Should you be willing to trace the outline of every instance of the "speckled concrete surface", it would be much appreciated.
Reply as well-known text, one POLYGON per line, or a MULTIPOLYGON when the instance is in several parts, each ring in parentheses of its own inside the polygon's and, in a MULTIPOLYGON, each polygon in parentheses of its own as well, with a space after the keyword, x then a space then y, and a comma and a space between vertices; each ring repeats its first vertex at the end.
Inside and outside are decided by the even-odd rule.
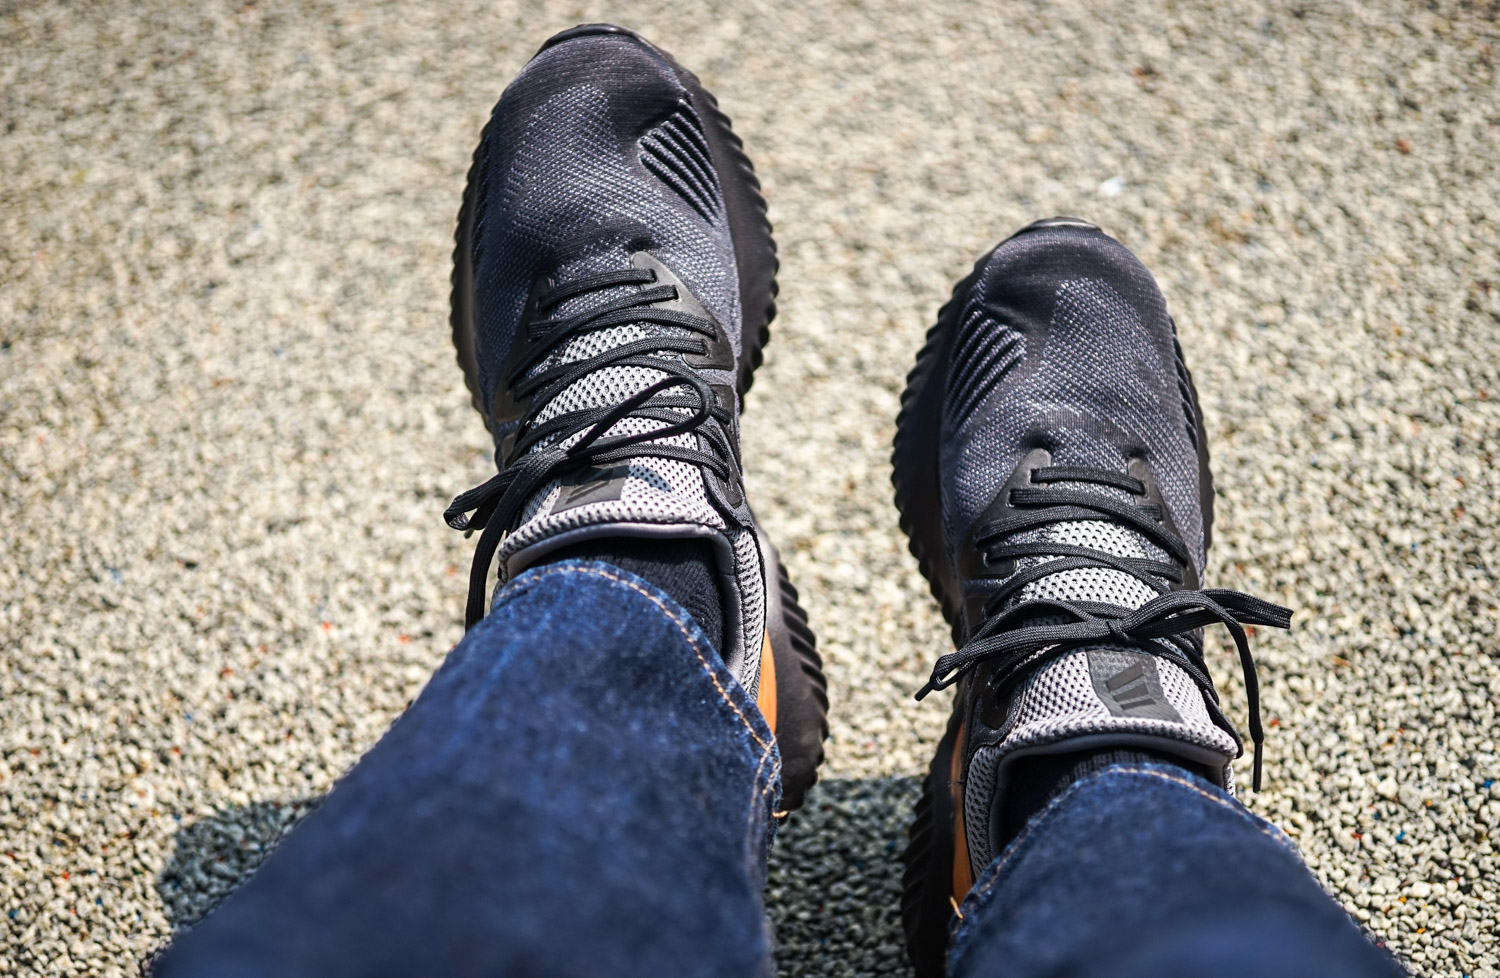
MULTIPOLYGON (((885 462, 902 378, 935 309, 978 252, 1030 218, 1068 211, 1097 220, 1139 252, 1162 280, 1204 399, 1221 495, 1211 580, 1298 607, 1298 629, 1257 640, 1271 733, 1267 791, 1249 801, 1296 836, 1321 879, 1421 975, 1494 975, 1500 670, 1495 576, 1500 564, 1500 301, 1498 30, 1495 3, 941 3, 431 3, 0 2, 0 720, 0 974, 127 975, 169 932, 216 900, 385 728, 458 638, 468 545, 438 517, 449 496, 486 476, 489 452, 445 340, 447 254, 464 168, 488 106, 545 34, 580 21, 610 18, 642 29, 702 74, 736 120, 766 181, 783 257, 782 316, 752 400, 746 440, 753 495, 785 551, 822 637, 835 705, 826 785, 781 839, 770 894, 786 975, 901 974, 895 864, 917 775, 944 720, 945 702, 910 700, 946 637, 896 529, 885 462)), ((1233 716, 1244 710, 1229 654, 1217 658, 1233 716)))

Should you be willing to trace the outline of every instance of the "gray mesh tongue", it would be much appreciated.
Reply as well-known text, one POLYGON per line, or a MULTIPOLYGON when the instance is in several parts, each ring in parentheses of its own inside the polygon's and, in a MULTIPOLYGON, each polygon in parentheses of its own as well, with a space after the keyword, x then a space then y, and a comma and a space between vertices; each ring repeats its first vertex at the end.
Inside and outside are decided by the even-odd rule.
MULTIPOLYGON (((554 480, 537 492, 523 509, 522 527, 539 516, 560 513, 586 503, 619 500, 624 493, 626 479, 646 480, 657 488, 690 493, 696 487, 701 494, 701 472, 692 464, 660 459, 644 459, 603 473, 589 470, 554 480)), ((570 384, 544 405, 535 419, 538 425, 568 412, 609 407, 619 403, 668 376, 661 370, 637 366, 611 365, 592 371, 570 384)), ((585 360, 620 346, 647 338, 686 335, 687 330, 653 323, 628 323, 576 336, 533 369, 532 376, 560 365, 585 360)), ((632 285, 586 293, 564 301, 550 316, 560 318, 582 314, 640 288, 632 285)), ((611 427, 604 436, 642 434, 665 427, 665 422, 627 417, 611 427)), ((696 439, 689 433, 663 439, 665 444, 692 447, 696 439)), ((568 436, 564 444, 572 444, 584 436, 584 431, 568 436)), ((508 545, 501 548, 502 558, 517 551, 508 545)), ((553 442, 555 437, 536 446, 534 452, 553 442)))
MULTIPOLYGON (((591 372, 568 386, 544 406, 536 418, 538 424, 570 411, 611 406, 620 402, 666 376, 662 371, 644 367, 611 365, 591 372)), ((532 370, 533 376, 559 365, 585 360, 626 344, 653 337, 684 336, 689 331, 653 323, 628 323, 590 332, 572 339, 532 370)), ((563 318, 584 313, 638 290, 639 286, 632 285, 589 293, 566 300, 551 314, 551 318, 563 318)), ((651 422, 652 427, 662 427, 660 422, 651 422)), ((675 355, 667 354, 667 358, 676 359, 675 355)))
MULTIPOLYGON (((1010 603, 1041 599, 1106 603, 1132 611, 1156 596, 1156 591, 1132 575, 1115 569, 1090 567, 1057 571, 1025 586, 1010 603)), ((1119 557, 1162 559, 1165 555, 1138 532, 1118 524, 1099 521, 1070 521, 1015 535, 1014 542, 1050 542, 1093 548, 1119 557)), ((1112 496, 1130 502, 1128 493, 1087 483, 1053 483, 1052 487, 1112 496)), ((1054 558, 1034 557, 1018 561, 1018 568, 1042 564, 1054 558)))

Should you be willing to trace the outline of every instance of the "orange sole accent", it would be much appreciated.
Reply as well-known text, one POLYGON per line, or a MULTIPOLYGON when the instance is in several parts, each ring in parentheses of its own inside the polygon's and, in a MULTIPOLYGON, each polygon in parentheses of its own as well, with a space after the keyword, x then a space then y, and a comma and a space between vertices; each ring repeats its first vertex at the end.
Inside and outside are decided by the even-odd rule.
POLYGON ((973 885, 972 869, 968 852, 964 819, 963 793, 961 781, 963 753, 966 741, 964 725, 959 727, 950 762, 950 791, 952 795, 954 808, 952 881, 955 912, 973 885))
POLYGON ((775 659, 768 632, 764 636, 762 645, 760 674, 757 697, 757 705, 774 735, 776 731, 777 715, 777 699, 775 659))

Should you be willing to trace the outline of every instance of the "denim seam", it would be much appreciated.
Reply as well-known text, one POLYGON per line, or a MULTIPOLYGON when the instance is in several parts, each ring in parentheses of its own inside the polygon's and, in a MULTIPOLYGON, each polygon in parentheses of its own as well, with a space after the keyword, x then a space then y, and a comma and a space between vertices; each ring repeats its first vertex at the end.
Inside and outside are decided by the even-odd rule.
POLYGON ((1295 847, 1285 835, 1248 811, 1223 798, 1206 791, 1190 780, 1153 768, 1120 765, 1114 766, 1075 782, 1028 821, 1026 828, 1010 844, 1003 855, 984 872, 963 901, 963 914, 957 917, 950 944, 955 951, 970 928, 976 912, 983 909, 1006 871, 1033 848, 1033 838, 1040 834, 1042 824, 1074 793, 1089 783, 1108 775, 1122 774, 1145 775, 1187 788, 1207 800, 1237 816, 1249 819, 1259 832, 1295 856, 1295 847))
MULTIPOLYGON (((766 745, 756 771, 755 778, 759 783, 767 761, 774 755, 774 738, 772 743, 766 745)), ((780 772, 780 767, 779 763, 765 781, 760 791, 762 797, 769 796, 775 786, 777 778, 780 772)))
MULTIPOLYGON (((582 566, 551 567, 531 576, 517 587, 521 593, 528 591, 538 582, 548 577, 569 574, 591 574, 623 585, 644 597, 659 608, 676 626, 693 651, 720 696, 740 720, 753 740, 769 754, 774 743, 774 739, 769 743, 759 735, 752 724, 722 685, 711 664, 705 656, 698 642, 681 618, 658 597, 636 583, 598 568, 582 566)), ((507 604, 520 594, 502 596, 502 603, 507 604)))

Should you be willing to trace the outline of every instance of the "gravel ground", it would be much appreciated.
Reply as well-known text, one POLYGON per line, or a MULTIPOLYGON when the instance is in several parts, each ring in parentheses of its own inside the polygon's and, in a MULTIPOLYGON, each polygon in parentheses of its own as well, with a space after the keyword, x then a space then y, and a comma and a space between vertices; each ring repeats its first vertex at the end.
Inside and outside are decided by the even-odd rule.
MULTIPOLYGON (((1210 580, 1298 607, 1298 629, 1257 638, 1270 734, 1267 790, 1248 802, 1292 832, 1329 889, 1421 975, 1496 975, 1494 840, 1500 813, 1496 568, 1500 568, 1500 342, 1495 3, 994 2, 650 3, 393 2, 69 3, 0 1, 0 540, 0 929, 0 974, 121 975, 226 891, 392 720, 458 638, 469 546, 438 515, 451 494, 485 477, 490 453, 445 339, 449 237, 470 149, 492 100, 546 34, 579 21, 610 18, 642 29, 702 74, 737 121, 766 182, 783 255, 782 315, 746 421, 750 488, 805 593, 827 659, 835 707, 826 782, 777 846, 770 896, 785 975, 901 974, 895 863, 916 781, 947 713, 943 697, 911 701, 946 634, 896 530, 886 460, 902 379, 935 309, 978 253, 1034 216, 1087 215, 1133 246, 1161 278, 1203 397, 1221 494, 1210 580)), ((1216 658, 1233 717, 1244 711, 1229 654, 1216 658)))

